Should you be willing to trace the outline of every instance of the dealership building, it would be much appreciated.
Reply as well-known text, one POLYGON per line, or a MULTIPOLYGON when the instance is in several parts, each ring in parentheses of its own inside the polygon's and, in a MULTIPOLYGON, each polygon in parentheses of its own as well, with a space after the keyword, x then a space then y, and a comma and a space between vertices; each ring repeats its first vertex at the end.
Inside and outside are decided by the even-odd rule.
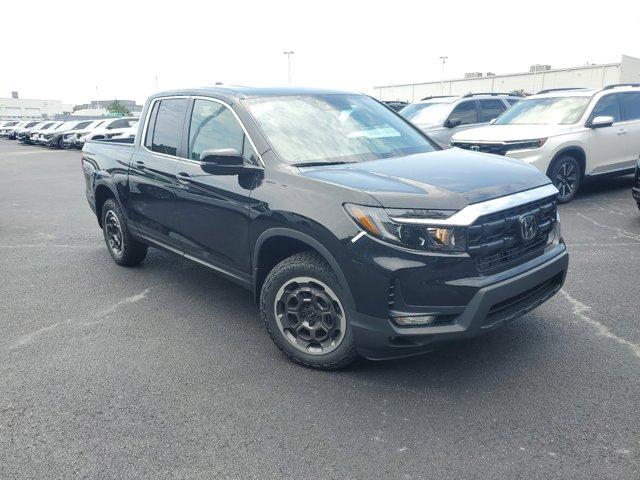
POLYGON ((510 92, 516 90, 522 90, 527 93, 532 94, 544 89, 573 87, 600 88, 609 84, 624 83, 640 83, 640 59, 631 56, 623 55, 620 62, 604 64, 589 64, 575 67, 555 69, 548 65, 533 65, 528 72, 505 74, 495 74, 491 72, 473 72, 465 74, 464 78, 408 84, 387 85, 374 87, 374 95, 381 100, 396 100, 413 102, 428 96, 449 95, 461 95, 472 92, 510 92))
POLYGON ((4 118, 9 119, 23 119, 47 117, 53 117, 56 115, 70 114, 73 110, 73 105, 69 104, 65 104, 58 100, 24 99, 18 97, 18 92, 12 92, 12 98, 0 98, 0 119, 4 118))

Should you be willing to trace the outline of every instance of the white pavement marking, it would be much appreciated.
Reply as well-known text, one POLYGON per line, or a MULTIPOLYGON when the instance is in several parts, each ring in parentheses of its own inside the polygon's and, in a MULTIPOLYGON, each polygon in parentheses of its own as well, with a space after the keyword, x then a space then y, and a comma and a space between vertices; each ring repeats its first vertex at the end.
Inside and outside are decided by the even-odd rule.
POLYGON ((566 246, 571 248, 576 247, 606 247, 629 246, 640 246, 640 242, 633 242, 629 243, 608 243, 610 244, 602 243, 597 243, 571 244, 567 243, 566 246))
POLYGON ((123 299, 117 302, 110 307, 104 310, 97 312, 93 316, 98 319, 92 322, 86 322, 82 324, 85 326, 89 326, 101 323, 106 320, 108 320, 108 316, 124 305, 135 303, 145 298, 147 295, 149 293, 161 285, 155 285, 157 286, 150 287, 146 289, 140 293, 123 299))
MULTIPOLYGON (((157 286, 149 287, 140 293, 123 299, 117 302, 107 309, 97 312, 93 316, 99 319, 92 322, 87 322, 80 325, 84 326, 91 326, 105 321, 109 319, 108 316, 123 305, 134 303, 139 301, 145 298, 149 292, 161 286, 162 285, 155 285, 157 286)), ((71 323, 74 319, 68 319, 63 321, 57 322, 21 336, 9 346, 10 351, 33 342, 38 336, 45 333, 67 325, 71 323)))
POLYGON ((631 342, 614 334, 605 326, 599 322, 591 318, 588 314, 591 310, 591 308, 574 298, 563 289, 559 291, 571 305, 574 315, 587 324, 594 328, 598 335, 613 340, 619 344, 629 348, 636 357, 640 358, 640 345, 631 342))
POLYGON ((576 216, 583 218, 591 222, 595 225, 599 227, 616 231, 618 235, 616 236, 623 238, 628 238, 640 242, 640 234, 633 233, 625 230, 619 227, 615 227, 607 225, 602 224, 591 218, 579 212, 574 212, 576 216))

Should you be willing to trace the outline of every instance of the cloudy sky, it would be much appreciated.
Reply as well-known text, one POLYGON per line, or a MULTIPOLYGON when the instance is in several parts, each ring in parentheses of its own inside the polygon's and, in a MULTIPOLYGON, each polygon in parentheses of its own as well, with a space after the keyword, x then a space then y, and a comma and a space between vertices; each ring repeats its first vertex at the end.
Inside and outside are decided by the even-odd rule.
POLYGON ((287 83, 287 62, 283 50, 292 50, 292 84, 354 90, 371 93, 374 85, 441 79, 440 55, 448 56, 445 77, 458 77, 468 71, 503 73, 526 71, 531 64, 543 63, 558 67, 619 61, 622 54, 640 57, 640 0, 623 0, 609 5, 575 1, 498 2, 458 1, 427 2, 398 0, 381 2, 371 1, 326 0, 319 2, 265 0, 261 1, 125 1, 115 0, 89 2, 31 0, 26 2, 5 2, 2 6, 2 54, 0 58, 0 98, 17 89, 22 98, 59 99, 69 103, 83 103, 97 97, 144 100, 154 90, 209 85, 219 82, 247 85, 282 85, 287 83))

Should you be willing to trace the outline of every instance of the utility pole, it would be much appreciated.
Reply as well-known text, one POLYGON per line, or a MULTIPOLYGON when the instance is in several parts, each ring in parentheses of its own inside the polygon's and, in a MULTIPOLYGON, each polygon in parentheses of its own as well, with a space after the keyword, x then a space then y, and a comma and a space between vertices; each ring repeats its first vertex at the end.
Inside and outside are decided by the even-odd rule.
POLYGON ((284 51, 283 54, 287 55, 288 65, 288 82, 290 86, 291 84, 291 55, 295 53, 294 51, 284 51))
POLYGON ((446 61, 448 58, 448 56, 440 56, 439 58, 442 64, 441 77, 441 95, 444 95, 444 85, 445 65, 446 61))

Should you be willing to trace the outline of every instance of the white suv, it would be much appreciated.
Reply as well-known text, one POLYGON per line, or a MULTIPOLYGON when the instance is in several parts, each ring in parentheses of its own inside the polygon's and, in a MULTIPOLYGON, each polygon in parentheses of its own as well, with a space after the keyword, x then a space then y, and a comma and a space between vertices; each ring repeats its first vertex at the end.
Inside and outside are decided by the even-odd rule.
POLYGON ((508 156, 522 160, 533 165, 548 175, 560 192, 558 200, 562 203, 569 202, 576 194, 584 176, 611 175, 632 173, 640 152, 640 84, 616 84, 599 90, 577 89, 546 90, 519 102, 489 125, 460 132, 453 136, 452 145, 456 147, 508 156))
POLYGON ((512 94, 494 93, 470 93, 460 96, 439 96, 427 97, 418 102, 413 103, 402 108, 398 113, 413 123, 441 146, 445 148, 449 148, 452 137, 455 133, 480 126, 494 120, 513 105, 520 101, 521 97, 512 94))
POLYGON ((135 117, 121 117, 108 120, 87 134, 83 139, 84 141, 109 139, 124 132, 139 121, 139 118, 135 117))

